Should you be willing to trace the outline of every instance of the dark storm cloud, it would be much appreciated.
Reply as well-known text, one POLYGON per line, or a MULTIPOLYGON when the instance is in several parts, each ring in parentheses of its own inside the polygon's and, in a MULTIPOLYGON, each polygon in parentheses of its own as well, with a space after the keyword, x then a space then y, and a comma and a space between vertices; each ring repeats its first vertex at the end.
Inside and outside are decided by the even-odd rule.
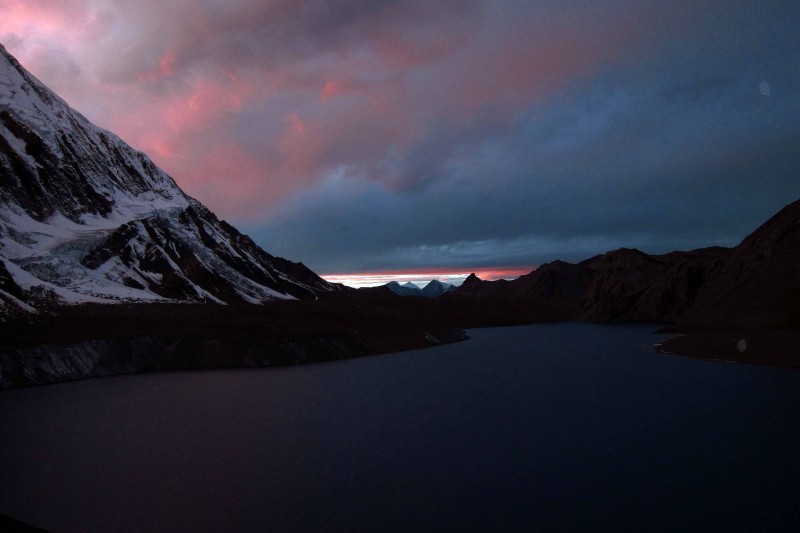
MULTIPOLYGON (((350 269, 354 258, 367 270, 428 265, 444 266, 506 264, 537 264, 557 258, 577 260, 621 246, 636 246, 653 253, 718 244, 732 246, 782 206, 800 197, 800 68, 797 19, 772 16, 769 21, 750 19, 764 33, 738 37, 714 27, 704 30, 717 35, 709 49, 697 50, 688 42, 662 43, 665 48, 646 54, 629 56, 549 99, 544 105, 533 105, 502 123, 485 120, 453 135, 434 136, 419 158, 411 158, 408 165, 418 164, 435 174, 434 185, 424 190, 393 194, 369 184, 344 188, 337 182, 294 199, 270 224, 253 230, 277 251, 293 249, 323 270, 338 271, 350 269)), ((731 24, 753 14, 740 12, 721 22, 731 24)))

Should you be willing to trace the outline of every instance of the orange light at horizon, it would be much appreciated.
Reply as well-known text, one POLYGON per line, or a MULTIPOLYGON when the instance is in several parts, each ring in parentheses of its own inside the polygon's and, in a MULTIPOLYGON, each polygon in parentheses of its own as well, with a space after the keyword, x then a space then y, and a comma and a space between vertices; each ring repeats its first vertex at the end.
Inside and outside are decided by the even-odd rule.
POLYGON ((480 267, 459 269, 450 267, 408 269, 404 270, 348 273, 338 274, 322 274, 321 277, 330 282, 338 283, 357 288, 383 285, 392 281, 397 281, 401 283, 409 282, 423 284, 434 279, 459 286, 472 272, 482 280, 493 281, 501 279, 514 279, 532 271, 536 267, 524 266, 497 266, 495 267, 480 267))

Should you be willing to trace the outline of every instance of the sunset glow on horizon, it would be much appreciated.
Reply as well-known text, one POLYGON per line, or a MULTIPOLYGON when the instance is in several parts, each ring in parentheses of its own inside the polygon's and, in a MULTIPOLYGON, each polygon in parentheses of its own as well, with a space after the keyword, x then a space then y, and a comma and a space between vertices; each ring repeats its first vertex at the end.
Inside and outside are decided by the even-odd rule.
POLYGON ((401 283, 411 282, 423 286, 432 280, 436 280, 455 285, 460 285, 472 272, 483 281, 494 281, 502 279, 510 280, 531 272, 536 267, 521 267, 503 266, 501 267, 479 267, 463 269, 451 268, 435 268, 394 271, 370 272, 347 274, 324 274, 320 276, 333 283, 340 283, 353 288, 379 286, 394 281, 401 283))

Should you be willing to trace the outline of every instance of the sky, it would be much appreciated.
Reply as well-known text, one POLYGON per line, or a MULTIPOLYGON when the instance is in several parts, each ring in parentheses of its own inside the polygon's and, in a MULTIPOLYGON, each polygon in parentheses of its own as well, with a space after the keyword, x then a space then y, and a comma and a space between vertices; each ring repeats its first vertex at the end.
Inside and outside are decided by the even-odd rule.
POLYGON ((0 0, 0 42, 40 79, 87 117, 151 156, 188 193, 246 233, 270 253, 303 262, 319 273, 343 279, 359 273, 372 279, 424 273, 455 277, 477 270, 490 277, 510 277, 556 259, 576 261, 623 246, 656 253, 714 245, 733 246, 783 206, 800 197, 800 1, 662 0, 399 1, 377 0, 0 0))

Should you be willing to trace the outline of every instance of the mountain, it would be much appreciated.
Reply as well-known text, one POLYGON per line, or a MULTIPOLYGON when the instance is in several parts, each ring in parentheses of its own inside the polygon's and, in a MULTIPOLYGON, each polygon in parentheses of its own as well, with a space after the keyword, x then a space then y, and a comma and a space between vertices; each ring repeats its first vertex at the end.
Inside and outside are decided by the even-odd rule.
POLYGON ((454 288, 452 284, 444 283, 437 280, 431 280, 426 286, 422 288, 422 292, 423 296, 430 297, 437 297, 442 295, 448 292, 454 288))
POLYGON ((425 287, 421 288, 411 282, 407 282, 401 285, 395 281, 389 282, 384 286, 394 293, 401 296, 422 296, 431 298, 440 296, 454 289, 454 285, 447 283, 443 283, 437 280, 431 280, 425 287))
POLYGON ((301 264, 272 256, 188 195, 144 154, 132 148, 115 135, 94 125, 25 70, 0 44, 0 313, 21 312, 54 305, 94 302, 173 302, 258 303, 273 299, 314 298, 319 294, 342 289, 325 281, 301 264))
POLYGON ((692 326, 752 327, 774 329, 800 329, 800 199, 787 206, 748 236, 736 247, 710 273, 708 281, 700 289, 694 306, 680 318, 679 323, 692 326))
POLYGON ((471 295, 487 299, 524 300, 528 305, 528 315, 537 320, 578 320, 598 322, 617 321, 638 321, 671 322, 676 320, 694 304, 700 288, 711 272, 730 251, 724 248, 710 248, 688 252, 674 252, 662 255, 649 255, 635 249, 623 248, 573 264, 560 261, 545 264, 530 273, 510 281, 487 282, 471 275, 455 293, 471 295))
POLYGON ((502 302, 512 302, 521 307, 520 312, 530 321, 572 320, 576 313, 577 304, 588 288, 591 274, 583 264, 578 265, 556 261, 541 266, 531 272, 513 280, 502 280, 490 281, 482 280, 473 273, 464 282, 452 292, 453 296, 479 300, 483 303, 481 307, 497 306, 502 302))
POLYGON ((629 321, 674 322, 695 303, 699 290, 714 268, 730 251, 724 248, 708 248, 687 252, 676 252, 660 255, 648 255, 638 250, 623 249, 593 258, 579 265, 588 271, 583 275, 590 281, 587 290, 579 300, 573 318, 588 321, 629 321))
POLYGON ((391 281, 384 286, 395 294, 402 296, 421 296, 422 294, 421 289, 412 283, 408 282, 402 285, 395 281, 391 281))
POLYGON ((800 329, 800 199, 784 208, 732 249, 717 247, 658 255, 649 255, 635 249, 620 249, 573 264, 557 261, 545 264, 516 280, 488 282, 471 275, 453 294, 488 300, 525 301, 527 317, 534 320, 634 321, 671 322, 687 327, 786 329, 800 329))

